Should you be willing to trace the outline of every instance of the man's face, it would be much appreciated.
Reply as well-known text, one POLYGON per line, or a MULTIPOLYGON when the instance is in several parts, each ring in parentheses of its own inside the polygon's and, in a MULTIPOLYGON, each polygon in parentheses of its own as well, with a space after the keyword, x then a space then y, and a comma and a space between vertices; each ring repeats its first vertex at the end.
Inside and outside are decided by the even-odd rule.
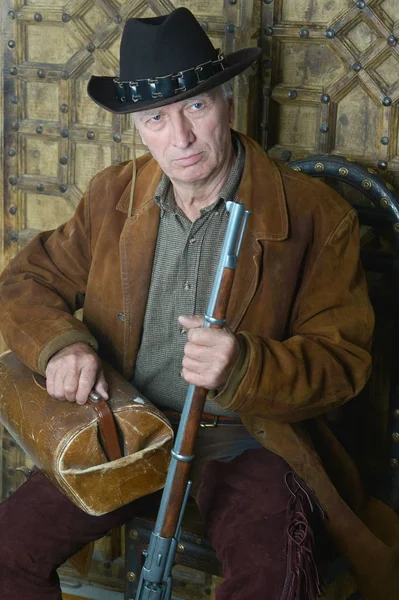
POLYGON ((221 90, 217 88, 210 92, 202 94, 186 100, 148 111, 141 111, 135 114, 135 123, 143 142, 148 148, 163 170, 172 181, 181 182, 187 184, 203 183, 210 180, 227 165, 231 157, 231 138, 230 127, 233 117, 233 106, 232 101, 226 101, 223 96, 221 90))

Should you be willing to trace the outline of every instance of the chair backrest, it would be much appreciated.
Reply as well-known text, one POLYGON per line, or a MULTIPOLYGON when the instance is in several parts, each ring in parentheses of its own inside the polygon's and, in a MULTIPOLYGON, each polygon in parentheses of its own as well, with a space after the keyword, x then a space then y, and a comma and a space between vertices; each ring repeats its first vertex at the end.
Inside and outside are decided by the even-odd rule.
POLYGON ((363 476, 371 491, 395 509, 399 508, 399 198, 393 187, 382 178, 374 168, 370 168, 337 156, 311 156, 286 165, 313 177, 324 178, 329 185, 344 187, 338 190, 357 211, 362 230, 361 243, 361 259, 368 278, 370 295, 376 315, 376 326, 373 345, 373 374, 365 391, 345 407, 345 416, 336 427, 336 433, 360 465, 363 476))

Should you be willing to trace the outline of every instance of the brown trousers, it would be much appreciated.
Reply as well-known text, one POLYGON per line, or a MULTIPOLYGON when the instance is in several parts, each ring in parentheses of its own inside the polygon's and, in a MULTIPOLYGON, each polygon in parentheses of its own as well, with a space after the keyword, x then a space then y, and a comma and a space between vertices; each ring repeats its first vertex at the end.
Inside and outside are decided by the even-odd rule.
MULTIPOLYGON (((210 461, 204 468, 199 496, 199 507, 209 527, 210 537, 224 568, 225 579, 216 592, 216 600, 311 600, 317 597, 320 586, 312 555, 312 532, 310 526, 310 518, 314 506, 311 492, 301 480, 289 472, 289 467, 283 460, 265 449, 248 450, 229 462, 210 461)), ((40 471, 34 471, 20 488, 0 505, 0 600, 60 600, 61 596, 57 568, 87 543, 100 538, 109 530, 139 515, 146 501, 139 500, 101 517, 91 516, 81 511, 57 490, 40 471)))

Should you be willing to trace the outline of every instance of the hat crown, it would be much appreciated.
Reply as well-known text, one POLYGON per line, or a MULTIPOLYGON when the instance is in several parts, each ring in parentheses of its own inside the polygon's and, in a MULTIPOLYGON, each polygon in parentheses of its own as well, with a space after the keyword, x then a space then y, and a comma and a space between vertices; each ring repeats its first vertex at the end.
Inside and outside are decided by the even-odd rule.
POLYGON ((182 7, 165 16, 139 19, 134 17, 126 22, 122 38, 120 50, 120 79, 127 81, 160 77, 193 68, 205 62, 217 59, 217 52, 199 23, 188 9, 182 7))
POLYGON ((260 54, 260 48, 248 48, 239 50, 225 56, 215 49, 205 32, 194 16, 188 9, 181 7, 164 16, 149 18, 134 18, 127 21, 124 28, 120 50, 120 77, 100 76, 93 75, 88 82, 88 94, 99 106, 118 114, 132 113, 150 108, 157 108, 175 102, 181 101, 209 91, 238 75, 253 63, 260 54))

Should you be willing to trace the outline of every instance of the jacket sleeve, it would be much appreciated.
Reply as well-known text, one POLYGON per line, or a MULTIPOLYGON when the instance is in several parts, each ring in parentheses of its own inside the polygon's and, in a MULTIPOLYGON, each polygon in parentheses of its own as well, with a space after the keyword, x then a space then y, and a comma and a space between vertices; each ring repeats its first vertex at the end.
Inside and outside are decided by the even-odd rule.
POLYGON ((371 369, 370 349, 374 322, 373 311, 369 300, 365 278, 359 259, 359 241, 358 220, 355 211, 351 210, 341 221, 325 243, 300 289, 294 306, 289 338, 282 341, 262 338, 249 332, 242 332, 238 334, 242 354, 247 360, 241 360, 241 372, 233 372, 225 388, 215 399, 223 408, 247 415, 254 415, 286 422, 300 421, 337 407, 360 392, 369 377, 371 369))
POLYGON ((0 278, 0 289, 1 331, 9 348, 15 352, 25 364, 35 371, 44 374, 48 360, 54 353, 73 343, 84 342, 96 349, 97 343, 84 324, 72 315, 82 306, 91 259, 90 238, 90 219, 88 199, 89 192, 85 193, 79 204, 75 214, 69 221, 54 231, 45 232, 35 237, 9 264, 0 278))

